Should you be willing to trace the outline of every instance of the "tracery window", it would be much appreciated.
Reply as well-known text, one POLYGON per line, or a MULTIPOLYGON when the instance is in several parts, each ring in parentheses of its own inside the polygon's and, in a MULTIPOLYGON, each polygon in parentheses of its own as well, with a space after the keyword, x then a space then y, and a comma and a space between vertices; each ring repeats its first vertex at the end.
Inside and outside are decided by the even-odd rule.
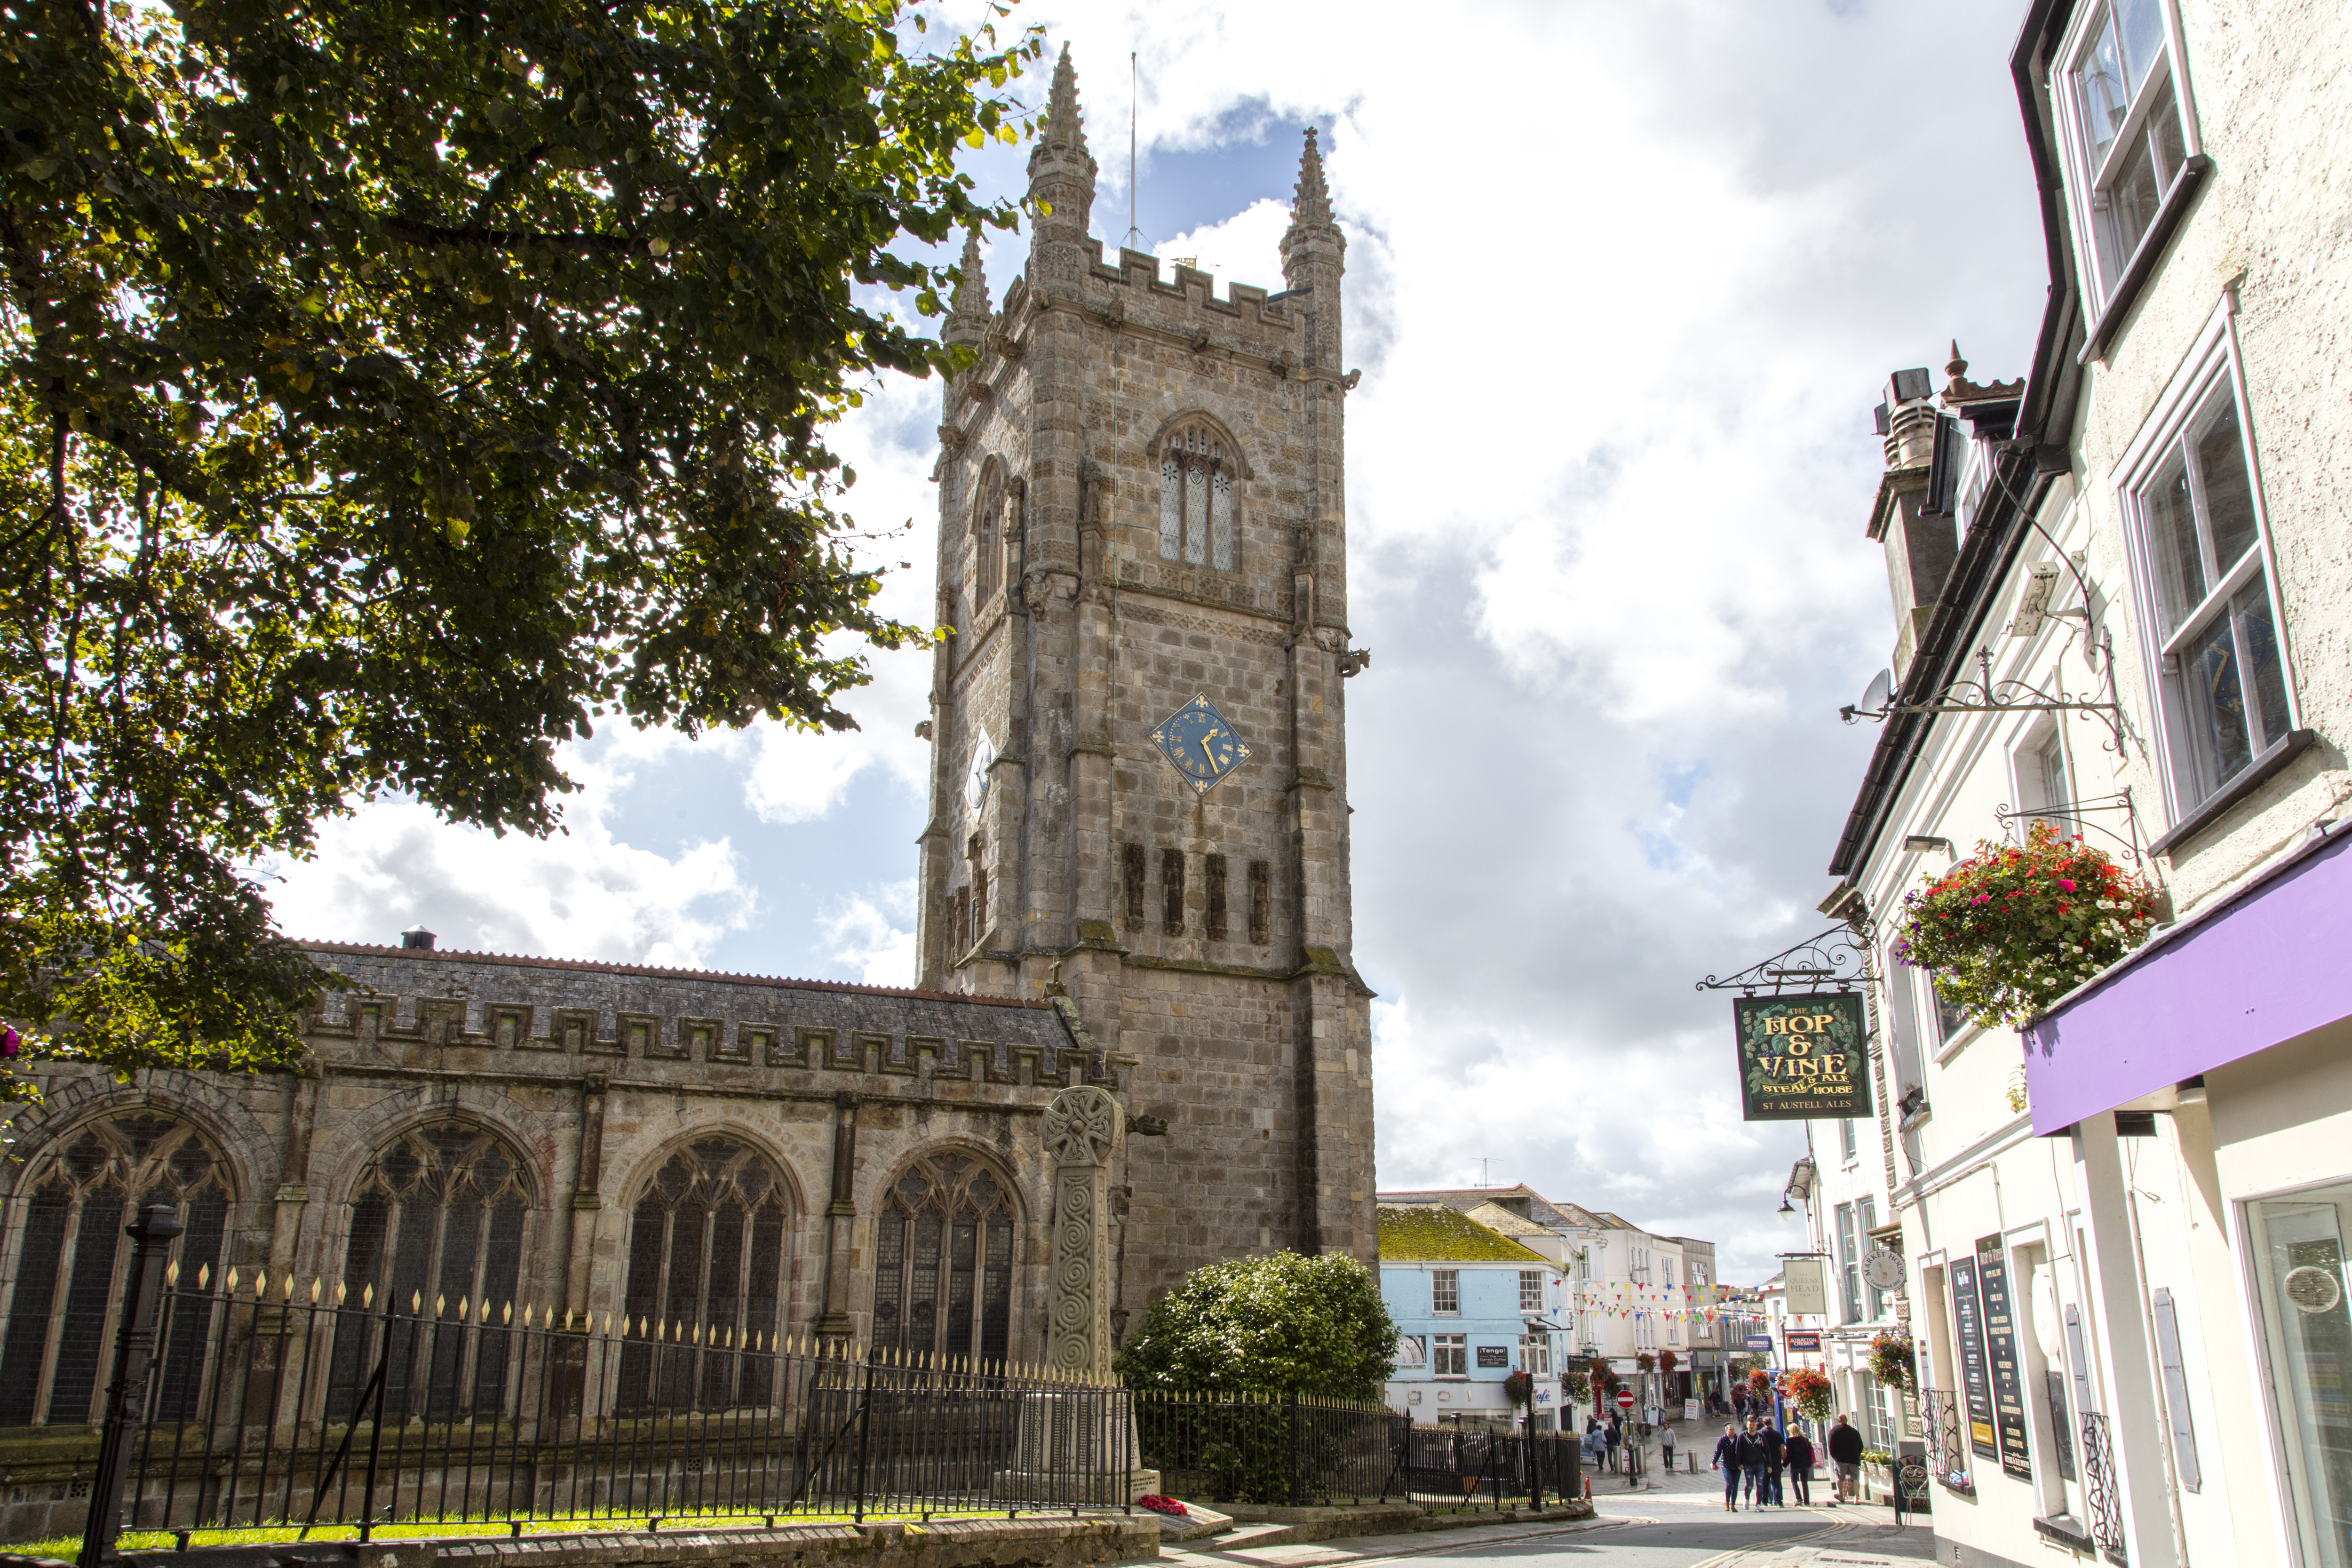
POLYGON ((1236 565, 1232 487, 1232 468, 1221 436, 1197 425, 1170 437, 1162 450, 1160 507, 1160 557, 1229 571, 1236 565))
MULTIPOLYGON (((404 1131, 380 1150, 352 1189, 343 1277, 345 1305, 396 1314, 385 1371, 385 1408, 409 1411, 411 1390, 424 1390, 433 1414, 498 1409, 506 1388, 510 1339, 499 1321, 517 1297, 531 1201, 523 1159, 499 1135, 468 1122, 445 1120, 404 1131)), ((330 1384, 330 1407, 348 1411, 372 1376, 371 1354, 384 1348, 374 1326, 352 1318, 338 1337, 330 1384)))
POLYGON ((740 1141, 715 1137, 697 1141, 671 1156, 656 1173, 633 1212, 625 1304, 636 1342, 624 1353, 621 1394, 624 1406, 721 1407, 764 1403, 769 1396, 769 1361, 740 1352, 771 1343, 781 1326, 790 1192, 766 1157, 740 1141))
POLYGON ((997 589, 1003 553, 1001 544, 1005 493, 1003 470, 992 463, 982 481, 972 517, 971 529, 975 552, 975 606, 985 606, 997 589))
POLYGON ((976 1159, 941 1152, 915 1159, 889 1189, 877 1226, 874 1343, 887 1348, 995 1363, 1008 1356, 1014 1215, 1013 1197, 1002 1179, 976 1159))
MULTIPOLYGON (((218 1273, 232 1190, 226 1163, 202 1133, 168 1116, 144 1110, 93 1122, 79 1131, 36 1173, 29 1185, 0 1359, 0 1426, 96 1422, 107 1348, 111 1346, 132 1247, 122 1232, 138 1210, 158 1204, 173 1206, 185 1229, 172 1255, 188 1279, 218 1273)), ((166 1328, 165 1378, 158 1395, 165 1414, 178 1415, 195 1381, 171 1374, 176 1363, 201 1353, 200 1323, 182 1312, 166 1328)))

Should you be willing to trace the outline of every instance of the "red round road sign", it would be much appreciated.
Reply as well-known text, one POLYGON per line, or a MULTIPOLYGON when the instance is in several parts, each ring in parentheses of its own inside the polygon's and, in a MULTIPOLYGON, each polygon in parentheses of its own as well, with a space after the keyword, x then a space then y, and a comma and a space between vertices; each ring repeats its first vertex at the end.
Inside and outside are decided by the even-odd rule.
POLYGON ((1635 1397, 1632 1391, 1621 1389, 1617 1395, 1616 1402, 1621 1409, 1630 1410, 1635 1405, 1635 1397))

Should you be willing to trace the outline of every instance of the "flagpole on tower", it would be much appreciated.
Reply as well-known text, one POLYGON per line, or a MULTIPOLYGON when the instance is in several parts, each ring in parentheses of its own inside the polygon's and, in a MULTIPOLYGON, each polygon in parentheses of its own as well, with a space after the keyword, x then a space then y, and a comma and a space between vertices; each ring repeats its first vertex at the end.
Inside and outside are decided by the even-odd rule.
POLYGON ((1138 125, 1139 100, 1138 53, 1130 51, 1130 226, 1122 243, 1126 247, 1139 250, 1144 249, 1143 237, 1139 232, 1137 181, 1138 161, 1138 125))

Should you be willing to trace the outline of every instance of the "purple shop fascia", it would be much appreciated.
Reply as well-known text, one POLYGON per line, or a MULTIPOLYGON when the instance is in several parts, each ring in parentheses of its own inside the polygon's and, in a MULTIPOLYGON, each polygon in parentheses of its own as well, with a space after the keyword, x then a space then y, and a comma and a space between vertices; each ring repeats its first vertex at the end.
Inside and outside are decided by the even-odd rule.
POLYGON ((2024 1031, 2026 1073, 2036 1136, 2063 1133, 2086 1118, 2157 1097, 2202 1075, 2352 1017, 2352 827, 2315 835, 2286 860, 2208 910, 2173 926, 2060 1001, 2024 1031))

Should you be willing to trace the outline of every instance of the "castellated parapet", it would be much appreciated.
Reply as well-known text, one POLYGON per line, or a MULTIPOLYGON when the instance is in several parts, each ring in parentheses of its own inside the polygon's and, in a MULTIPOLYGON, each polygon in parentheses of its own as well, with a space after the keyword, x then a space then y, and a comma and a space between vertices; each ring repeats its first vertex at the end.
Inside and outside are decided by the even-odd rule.
POLYGON ((1061 985, 1088 1034, 1135 1060, 1129 1111, 1169 1122, 1168 1137, 1129 1140, 1112 1192, 1123 1229, 1122 1318, 1202 1262, 1282 1247, 1374 1255, 1369 995, 1352 965, 1343 679, 1366 662, 1349 645, 1346 585, 1341 288, 1345 250, 1310 132, 1276 291, 1236 283, 1221 298, 1209 273, 1122 248, 1112 258, 1083 230, 1094 184, 1066 50, 1031 164, 1033 225, 1025 267, 993 310, 976 244, 967 247, 947 334, 976 356, 943 390, 940 461, 939 619, 953 629, 934 656, 932 811, 923 837, 918 982, 927 988, 1030 998, 1061 985), (1231 773, 1202 791, 1160 752, 1154 729, 1194 697, 1206 697, 1249 752, 1231 773))

